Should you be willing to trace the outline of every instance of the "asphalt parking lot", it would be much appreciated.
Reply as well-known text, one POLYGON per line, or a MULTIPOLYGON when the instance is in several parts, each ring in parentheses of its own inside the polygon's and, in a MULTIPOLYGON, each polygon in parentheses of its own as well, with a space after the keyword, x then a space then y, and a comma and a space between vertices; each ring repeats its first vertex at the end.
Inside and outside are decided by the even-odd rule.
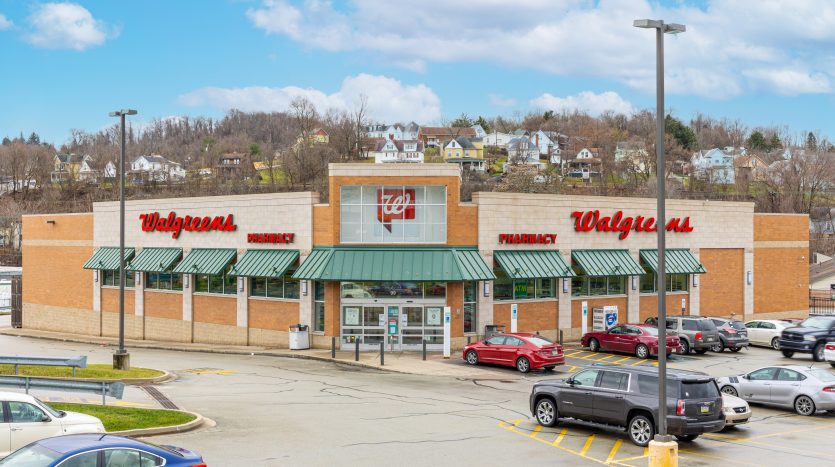
MULTIPOLYGON (((528 396, 533 383, 542 379, 566 377, 566 373, 594 364, 655 365, 656 361, 568 348, 566 365, 553 372, 534 372, 524 376, 510 368, 485 367, 481 378, 396 374, 332 363, 281 358, 138 349, 132 350, 133 365, 161 368, 177 373, 178 379, 157 388, 181 408, 198 412, 214 421, 216 425, 192 432, 153 438, 152 442, 176 444, 200 451, 212 466, 355 465, 396 462, 411 465, 553 465, 558 462, 573 465, 646 465, 646 451, 631 444, 622 432, 566 423, 547 429, 534 424, 528 410, 528 396)), ((681 466, 715 465, 725 462, 741 465, 780 466, 798 462, 828 464, 835 456, 835 415, 824 413, 805 418, 788 411, 754 406, 751 423, 681 444, 681 466)), ((757 348, 736 353, 673 356, 670 366, 705 371, 716 376, 737 374, 771 364, 812 363, 809 357, 786 359, 771 349, 757 348)), ((0 336, 0 348, 14 348, 18 353, 36 355, 86 354, 92 364, 110 360, 111 349, 102 346, 0 336)), ((454 358, 443 365, 467 365, 454 358)), ((132 402, 143 402, 141 393, 132 402)))

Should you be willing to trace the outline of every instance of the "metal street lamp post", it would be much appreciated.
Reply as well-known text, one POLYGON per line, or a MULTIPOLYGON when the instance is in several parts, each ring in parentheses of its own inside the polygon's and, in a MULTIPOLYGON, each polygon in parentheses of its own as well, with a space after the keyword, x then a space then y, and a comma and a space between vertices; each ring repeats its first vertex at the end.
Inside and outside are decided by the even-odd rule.
POLYGON ((666 349, 666 278, 665 245, 666 220, 665 205, 665 161, 664 146, 665 124, 664 95, 664 33, 683 33, 686 29, 684 25, 676 24, 666 24, 661 20, 640 19, 633 22, 634 27, 656 29, 656 89, 657 97, 656 120, 656 144, 657 212, 657 241, 658 245, 657 262, 657 288, 658 298, 657 323, 659 343, 658 361, 659 377, 659 416, 657 422, 657 434, 654 441, 666 443, 673 441, 667 431, 666 351, 661 349, 666 349))
POLYGON ((121 137, 119 171, 120 197, 120 232, 119 257, 119 347, 113 357, 113 368, 121 370, 130 370, 130 357, 124 346, 124 295, 126 283, 125 270, 125 146, 126 142, 125 121, 127 115, 136 115, 138 112, 132 109, 123 109, 118 111, 110 112, 108 116, 115 117, 120 117, 121 129, 121 137))

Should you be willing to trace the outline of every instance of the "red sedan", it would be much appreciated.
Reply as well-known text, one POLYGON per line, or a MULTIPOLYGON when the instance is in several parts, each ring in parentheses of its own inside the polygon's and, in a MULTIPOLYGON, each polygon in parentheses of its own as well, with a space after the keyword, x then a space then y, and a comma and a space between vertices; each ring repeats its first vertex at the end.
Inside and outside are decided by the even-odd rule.
MULTIPOLYGON (((584 335, 581 340, 581 346, 587 346, 592 352, 603 351, 621 352, 634 354, 639 358, 646 358, 650 355, 657 355, 659 346, 657 328, 651 325, 642 324, 636 325, 627 324, 614 326, 607 331, 590 332, 584 335)), ((666 353, 681 352, 681 344, 678 337, 667 335, 666 340, 666 353)))
POLYGON ((464 349, 462 354, 465 361, 473 366, 479 363, 489 363, 515 367, 524 374, 532 369, 541 369, 551 370, 557 365, 565 364, 564 348, 539 335, 527 333, 509 333, 495 335, 485 340, 467 345, 464 349))

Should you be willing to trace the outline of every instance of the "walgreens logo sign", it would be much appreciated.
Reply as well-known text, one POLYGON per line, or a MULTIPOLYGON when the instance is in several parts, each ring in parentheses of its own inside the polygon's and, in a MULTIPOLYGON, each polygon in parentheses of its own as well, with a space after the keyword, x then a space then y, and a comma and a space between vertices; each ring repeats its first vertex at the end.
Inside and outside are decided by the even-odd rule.
POLYGON ((377 189, 377 219, 390 233, 392 230, 391 221, 397 219, 404 220, 415 219, 415 189, 377 189))

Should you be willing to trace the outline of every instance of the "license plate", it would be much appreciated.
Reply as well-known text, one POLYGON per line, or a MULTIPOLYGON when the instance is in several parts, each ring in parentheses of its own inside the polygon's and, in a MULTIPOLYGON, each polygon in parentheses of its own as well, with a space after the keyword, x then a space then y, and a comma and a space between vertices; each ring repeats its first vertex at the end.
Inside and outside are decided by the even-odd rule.
POLYGON ((557 350, 552 350, 551 353, 552 355, 556 355, 558 354, 557 350))
POLYGON ((708 413, 710 412, 710 408, 709 405, 704 405, 700 407, 700 413, 704 413, 702 414, 708 413))
POLYGON ((704 339, 706 340, 704 341, 708 342, 714 340, 712 339, 714 338, 708 337, 704 339))

